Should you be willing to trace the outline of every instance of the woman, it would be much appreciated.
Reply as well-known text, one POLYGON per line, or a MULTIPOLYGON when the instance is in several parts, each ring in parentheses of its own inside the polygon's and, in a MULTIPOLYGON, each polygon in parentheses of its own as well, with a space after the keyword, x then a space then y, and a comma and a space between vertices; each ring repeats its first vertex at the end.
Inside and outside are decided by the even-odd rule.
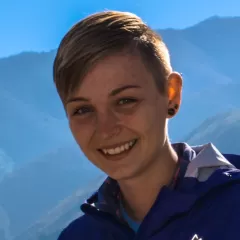
POLYGON ((184 143, 170 144, 168 137, 168 120, 176 115, 181 104, 182 78, 177 72, 173 72, 167 48, 161 38, 153 31, 136 15, 124 12, 108 11, 92 15, 73 26, 63 39, 59 47, 54 64, 54 80, 68 117, 70 128, 80 148, 91 162, 109 176, 96 193, 81 206, 84 215, 73 222, 61 233, 59 240, 85 239, 89 240, 132 239, 174 240, 207 239, 237 239, 240 219, 240 171, 231 163, 239 156, 229 155, 224 157, 211 143, 194 148, 184 143))

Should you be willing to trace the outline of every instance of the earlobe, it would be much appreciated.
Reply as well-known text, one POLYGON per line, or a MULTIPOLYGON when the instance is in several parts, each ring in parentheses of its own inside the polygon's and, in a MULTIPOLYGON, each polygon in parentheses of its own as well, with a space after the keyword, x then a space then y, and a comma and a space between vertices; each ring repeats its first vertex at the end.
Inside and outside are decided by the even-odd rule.
POLYGON ((172 117, 173 116, 175 115, 175 109, 171 108, 169 108, 168 111, 168 115, 172 117))
MULTIPOLYGON (((175 108, 169 108, 168 111, 168 115, 172 117, 173 116, 175 115, 177 111, 179 106, 177 105, 179 104, 175 104, 174 107, 175 108)), ((171 102, 171 101, 170 100, 170 102, 171 102)))

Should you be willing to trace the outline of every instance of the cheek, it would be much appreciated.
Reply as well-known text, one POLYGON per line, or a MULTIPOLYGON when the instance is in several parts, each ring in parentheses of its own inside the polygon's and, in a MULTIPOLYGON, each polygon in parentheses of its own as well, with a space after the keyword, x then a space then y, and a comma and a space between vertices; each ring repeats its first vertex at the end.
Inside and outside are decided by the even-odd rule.
POLYGON ((144 105, 131 115, 127 116, 125 114, 122 119, 123 125, 132 130, 142 135, 148 134, 151 131, 156 131, 156 124, 159 125, 161 120, 159 118, 159 114, 157 114, 156 107, 154 106, 148 105, 146 104, 144 105))
POLYGON ((87 126, 83 125, 85 126, 80 125, 77 121, 70 121, 69 124, 69 126, 73 136, 75 139, 77 143, 81 148, 82 149, 84 149, 87 144, 88 143, 91 136, 91 129, 87 126))
POLYGON ((156 104, 154 105, 148 105, 138 116, 138 120, 134 121, 138 124, 134 124, 138 129, 144 136, 145 139, 151 139, 151 141, 158 141, 162 138, 164 138, 164 134, 166 122, 166 115, 163 106, 160 106, 156 104))

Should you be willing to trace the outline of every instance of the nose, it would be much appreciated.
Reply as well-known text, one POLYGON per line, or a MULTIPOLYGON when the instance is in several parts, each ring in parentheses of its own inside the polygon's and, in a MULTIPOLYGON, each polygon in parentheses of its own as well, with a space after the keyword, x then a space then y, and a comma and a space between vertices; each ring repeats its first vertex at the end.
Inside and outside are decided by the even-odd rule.
POLYGON ((110 139, 115 136, 119 134, 120 130, 120 126, 118 124, 119 120, 118 119, 114 113, 110 111, 106 111, 108 112, 100 113, 98 114, 97 121, 97 126, 96 130, 98 135, 99 135, 102 140, 106 140, 110 139))

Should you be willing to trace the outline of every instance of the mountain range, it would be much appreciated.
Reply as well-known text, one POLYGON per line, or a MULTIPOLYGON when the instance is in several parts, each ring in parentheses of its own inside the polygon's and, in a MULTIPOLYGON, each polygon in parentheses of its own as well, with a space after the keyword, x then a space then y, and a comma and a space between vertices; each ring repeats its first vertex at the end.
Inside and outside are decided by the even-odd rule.
MULTIPOLYGON (((102 181, 101 172, 89 162, 74 141, 68 128, 68 123, 59 98, 54 87, 52 76, 52 65, 56 50, 41 53, 27 52, 6 58, 0 59, 0 109, 1 113, 0 125, 0 240, 54 240, 64 226, 80 214, 79 208, 80 204, 102 181)), ((189 28, 179 30, 171 29, 157 30, 161 35, 169 48, 174 69, 182 73, 184 78, 183 103, 177 116, 170 121, 169 125, 170 137, 172 141, 185 141, 194 145, 212 141, 221 151, 227 153, 231 152, 240 154, 240 145, 238 138, 240 131, 240 100, 239 96, 240 82, 240 72, 238 71, 240 47, 240 17, 213 17, 189 28)))

